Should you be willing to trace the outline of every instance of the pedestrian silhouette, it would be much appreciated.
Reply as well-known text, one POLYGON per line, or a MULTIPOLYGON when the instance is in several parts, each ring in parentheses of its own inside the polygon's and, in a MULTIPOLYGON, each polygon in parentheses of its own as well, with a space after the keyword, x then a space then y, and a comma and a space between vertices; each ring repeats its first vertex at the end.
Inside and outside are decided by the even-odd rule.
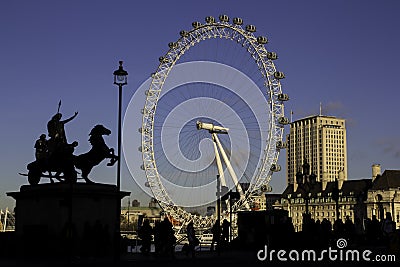
POLYGON ((227 246, 228 242, 229 244, 230 228, 231 224, 230 223, 227 219, 224 219, 221 226, 222 235, 221 236, 221 244, 222 242, 223 246, 227 246))
POLYGON ((336 239, 345 237, 344 236, 344 224, 342 220, 343 219, 336 219, 333 226, 333 232, 334 236, 336 239))
POLYGON ((160 248, 159 255, 167 257, 171 257, 173 258, 175 257, 174 252, 174 248, 176 240, 172 224, 166 216, 163 221, 160 222, 158 234, 159 238, 159 242, 160 248))
POLYGON ((219 220, 216 220, 216 221, 212 227, 211 230, 212 236, 213 234, 212 239, 210 250, 213 251, 215 249, 215 245, 218 246, 219 246, 220 237, 221 233, 220 224, 219 220))
POLYGON ((386 216, 384 220, 383 219, 381 229, 382 235, 382 239, 384 243, 384 244, 388 249, 390 246, 390 245, 393 241, 396 229, 396 225, 394 221, 393 222, 391 214, 390 212, 386 212, 386 216))
POLYGON ((321 223, 321 237, 320 235, 322 245, 328 245, 332 235, 332 225, 330 221, 326 218, 323 218, 322 222, 321 223))
POLYGON ((141 240, 142 244, 141 249, 140 249, 143 254, 148 255, 151 251, 151 243, 152 239, 153 229, 148 219, 145 219, 138 232, 138 236, 141 240))
POLYGON ((355 226, 353 222, 352 221, 349 216, 346 216, 345 222, 344 225, 344 237, 351 241, 354 241, 355 230, 355 226))
POLYGON ((382 238, 380 223, 377 219, 376 215, 372 215, 372 218, 369 224, 368 225, 368 235, 369 239, 368 242, 373 243, 377 243, 381 242, 382 238))
POLYGON ((160 254, 162 246, 162 241, 160 237, 161 236, 160 231, 161 233, 161 223, 160 221, 156 221, 153 229, 154 241, 154 247, 155 251, 154 251, 156 256, 160 254))
POLYGON ((389 236, 395 231, 396 227, 394 222, 392 219, 391 213, 390 212, 386 212, 386 216, 382 223, 382 232, 383 236, 387 237, 389 236))
POLYGON ((194 227, 193 222, 189 222, 186 229, 186 233, 188 240, 189 244, 188 245, 188 250, 186 251, 186 255, 189 255, 190 252, 193 259, 195 256, 195 248, 198 244, 199 246, 199 241, 195 234, 195 230, 194 227))

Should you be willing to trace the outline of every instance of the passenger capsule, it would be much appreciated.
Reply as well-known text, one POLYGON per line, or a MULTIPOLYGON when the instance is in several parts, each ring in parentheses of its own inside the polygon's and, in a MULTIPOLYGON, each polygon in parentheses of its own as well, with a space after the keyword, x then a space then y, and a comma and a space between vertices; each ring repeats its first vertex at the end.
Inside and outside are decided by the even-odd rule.
POLYGON ((145 166, 143 164, 139 167, 143 170, 145 170, 145 166))
POLYGON ((223 22, 229 22, 229 17, 226 15, 220 15, 219 18, 220 21, 223 22))
POLYGON ((286 125, 290 123, 288 118, 284 117, 280 117, 278 120, 279 123, 283 125, 286 125))
POLYGON ((262 192, 271 192, 272 191, 272 187, 269 185, 262 185, 260 188, 262 192))
POLYGON ((276 146, 277 149, 279 149, 283 148, 283 142, 281 141, 277 141, 276 146))
POLYGON ((251 32, 256 32, 256 27, 253 25, 247 25, 246 27, 246 31, 251 32))
POLYGON ((142 152, 143 151, 142 146, 139 146, 138 149, 139 152, 142 152))
POLYGON ((237 25, 242 25, 243 24, 243 20, 240 18, 234 18, 233 21, 234 24, 237 25))
POLYGON ((281 101, 288 101, 289 99, 289 98, 288 94, 286 94, 282 93, 278 95, 278 100, 281 101))
POLYGON ((178 44, 175 42, 171 42, 168 44, 169 48, 173 49, 177 48, 178 44))
POLYGON ((215 22, 215 18, 212 16, 207 16, 205 20, 206 22, 210 24, 215 22))
POLYGON ((268 41, 267 37, 263 36, 260 36, 257 38, 257 42, 260 44, 267 44, 268 42, 268 41))
POLYGON ((267 58, 271 60, 276 60, 278 57, 276 53, 274 52, 268 52, 267 54, 267 58))
POLYGON ((277 149, 282 149, 287 148, 287 143, 282 141, 277 141, 276 146, 277 149))
POLYGON ((144 131, 142 130, 144 129, 140 128, 138 129, 139 133, 142 133, 144 131))
POLYGON ((192 23, 193 28, 197 29, 198 28, 201 26, 201 23, 197 21, 196 21, 192 23))
POLYGON ((180 30, 180 35, 183 37, 187 37, 189 35, 188 31, 182 30, 181 32, 180 30))
POLYGON ((168 61, 168 59, 162 56, 163 57, 159 57, 159 62, 162 63, 167 63, 168 61))
POLYGON ((285 76, 283 72, 280 72, 278 71, 274 73, 274 77, 277 79, 281 79, 285 78, 285 76))
POLYGON ((281 170, 281 166, 278 164, 272 164, 271 169, 271 171, 275 172, 279 172, 281 170))

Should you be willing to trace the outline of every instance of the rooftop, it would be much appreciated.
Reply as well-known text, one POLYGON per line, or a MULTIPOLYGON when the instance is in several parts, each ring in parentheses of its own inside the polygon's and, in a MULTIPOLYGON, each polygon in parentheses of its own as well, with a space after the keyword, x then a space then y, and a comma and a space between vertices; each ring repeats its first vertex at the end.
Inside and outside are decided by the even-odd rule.
POLYGON ((382 175, 378 175, 374 181, 373 185, 371 189, 374 190, 386 190, 392 188, 399 188, 400 186, 400 170, 385 170, 383 174, 382 175))

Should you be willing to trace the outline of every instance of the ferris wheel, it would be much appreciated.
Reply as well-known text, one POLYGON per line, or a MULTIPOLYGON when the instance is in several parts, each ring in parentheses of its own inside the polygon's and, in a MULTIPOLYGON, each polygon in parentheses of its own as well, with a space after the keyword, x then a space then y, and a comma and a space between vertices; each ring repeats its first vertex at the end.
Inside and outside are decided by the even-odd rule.
POLYGON ((146 184, 166 214, 183 226, 191 220, 197 228, 210 228, 217 218, 209 207, 215 206, 217 195, 217 185, 222 185, 223 193, 236 192, 240 197, 233 202, 226 202, 221 216, 230 211, 250 210, 254 205, 254 198, 268 190, 271 177, 274 172, 279 171, 278 158, 280 151, 284 146, 283 138, 284 126, 290 122, 284 115, 284 104, 289 98, 287 94, 282 93, 281 84, 284 74, 276 69, 274 63, 278 55, 265 49, 269 39, 262 35, 256 35, 256 27, 252 25, 244 26, 242 18, 233 18, 232 23, 228 16, 222 15, 217 18, 207 16, 204 23, 193 22, 191 30, 182 30, 177 40, 168 44, 168 51, 159 58, 159 64, 156 71, 152 74, 150 86, 145 93, 146 100, 142 113, 141 140, 142 168, 147 180, 146 184))

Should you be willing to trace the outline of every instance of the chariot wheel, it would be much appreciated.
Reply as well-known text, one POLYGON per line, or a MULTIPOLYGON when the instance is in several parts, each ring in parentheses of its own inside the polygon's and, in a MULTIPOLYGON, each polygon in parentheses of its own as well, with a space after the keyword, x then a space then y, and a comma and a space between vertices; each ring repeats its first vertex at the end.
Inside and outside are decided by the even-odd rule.
POLYGON ((29 170, 28 173, 28 181, 30 185, 36 185, 40 182, 41 176, 42 175, 41 171, 35 170, 29 170))
POLYGON ((252 25, 243 26, 242 18, 235 18, 231 21, 227 15, 221 15, 218 20, 211 16, 207 17, 204 23, 193 22, 191 30, 182 30, 178 39, 168 44, 169 49, 159 60, 158 69, 152 74, 151 83, 145 94, 146 99, 142 114, 142 126, 140 130, 142 142, 140 149, 143 161, 142 167, 152 194, 164 211, 177 225, 184 226, 191 220, 197 228, 210 228, 217 219, 215 212, 211 207, 215 206, 216 196, 217 175, 223 176, 221 182, 224 193, 231 191, 240 194, 230 207, 222 207, 222 216, 227 216, 228 212, 235 212, 254 208, 254 198, 268 190, 272 173, 281 169, 277 162, 280 150, 284 147, 282 139, 285 125, 290 122, 284 115, 284 104, 289 98, 287 94, 282 93, 281 84, 284 74, 276 69, 274 62, 278 55, 265 49, 269 39, 263 35, 256 35, 256 27, 252 25), (224 128, 226 132, 214 132, 214 126, 224 128), (199 122, 213 126, 197 128, 199 122), (217 136, 217 143, 213 134, 217 136))

